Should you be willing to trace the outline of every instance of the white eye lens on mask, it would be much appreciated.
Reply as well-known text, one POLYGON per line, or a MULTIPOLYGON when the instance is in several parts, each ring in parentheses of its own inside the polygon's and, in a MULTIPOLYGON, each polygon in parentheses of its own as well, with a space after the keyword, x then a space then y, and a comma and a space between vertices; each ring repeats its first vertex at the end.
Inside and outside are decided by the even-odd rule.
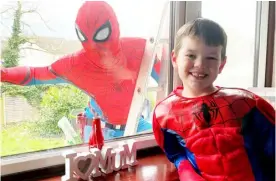
POLYGON ((83 33, 81 31, 77 25, 75 25, 76 33, 80 41, 83 42, 87 40, 87 39, 83 33))
POLYGON ((110 31, 108 27, 106 27, 102 29, 98 32, 97 33, 95 37, 95 40, 99 41, 103 41, 103 40, 107 39, 110 33, 110 31))
POLYGON ((111 25, 109 21, 108 21, 102 25, 96 32, 93 37, 93 40, 96 42, 103 42, 107 41, 111 34, 112 28, 111 30, 111 25))

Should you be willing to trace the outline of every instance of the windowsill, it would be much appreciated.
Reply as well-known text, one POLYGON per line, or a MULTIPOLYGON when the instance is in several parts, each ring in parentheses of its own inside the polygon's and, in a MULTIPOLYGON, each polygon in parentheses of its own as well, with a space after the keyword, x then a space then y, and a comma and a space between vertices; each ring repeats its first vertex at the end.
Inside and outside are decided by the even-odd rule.
MULTIPOLYGON (((138 150, 137 155, 138 165, 122 170, 115 172, 115 171, 109 174, 94 178, 93 180, 98 181, 107 180, 105 181, 112 180, 133 180, 133 181, 137 180, 142 181, 147 180, 170 181, 179 181, 178 174, 174 164, 170 163, 169 161, 163 152, 159 147, 153 147, 153 148, 138 150)), ((19 180, 22 178, 34 180, 47 181, 57 181, 61 180, 61 176, 65 175, 65 164, 60 165, 45 169, 39 169, 35 171, 22 173, 18 174, 14 174, 7 176, 2 177, 2 180, 19 180)))
MULTIPOLYGON (((60 148, 50 150, 24 154, 4 157, 5 158, 1 158, 1 176, 3 176, 22 172, 27 171, 50 167, 58 165, 61 165, 65 163, 65 159, 62 155, 62 153, 69 150, 73 150, 77 152, 81 152, 88 151, 88 147, 85 143, 85 145, 60 148)), ((115 148, 120 144, 118 143, 124 142, 128 140, 134 140, 137 144, 137 150, 139 150, 152 147, 157 146, 154 136, 150 133, 145 135, 139 135, 117 139, 111 141, 107 141, 104 145, 115 148)))

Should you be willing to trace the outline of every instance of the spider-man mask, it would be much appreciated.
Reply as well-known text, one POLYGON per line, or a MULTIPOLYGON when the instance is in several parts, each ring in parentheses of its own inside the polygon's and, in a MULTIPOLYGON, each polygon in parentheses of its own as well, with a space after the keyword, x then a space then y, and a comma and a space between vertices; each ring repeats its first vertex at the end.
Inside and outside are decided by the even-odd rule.
POLYGON ((96 52, 101 54, 102 53, 111 53, 115 56, 119 49, 119 38, 120 34, 119 29, 119 25, 115 14, 111 6, 105 2, 101 1, 86 1, 80 8, 77 15, 76 22, 75 27, 76 25, 76 33, 84 48, 88 54, 92 54, 96 52))

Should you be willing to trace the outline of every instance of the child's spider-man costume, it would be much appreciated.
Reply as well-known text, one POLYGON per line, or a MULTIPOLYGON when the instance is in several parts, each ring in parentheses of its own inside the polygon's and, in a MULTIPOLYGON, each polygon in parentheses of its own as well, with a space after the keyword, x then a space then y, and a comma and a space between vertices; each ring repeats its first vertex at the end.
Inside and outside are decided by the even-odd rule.
MULTIPOLYGON (((76 33, 84 48, 77 52, 59 59, 51 65, 46 67, 18 67, 1 69, 1 81, 19 85, 34 85, 43 84, 70 83, 81 89, 91 97, 91 103, 102 117, 107 127, 113 129, 118 128, 119 134, 116 135, 121 137, 127 120, 129 111, 142 59, 144 55, 147 40, 142 38, 120 38, 119 24, 116 16, 111 6, 102 1, 86 1, 80 8, 78 12, 75 24, 76 33)), ((160 61, 157 62, 152 73, 155 79, 158 79, 160 61)))
POLYGON ((179 87, 174 91, 164 100, 159 103, 154 110, 153 123, 154 134, 158 144, 166 154, 169 160, 174 163, 178 171, 181 181, 196 181, 200 180, 217 181, 270 181, 274 180, 275 168, 275 111, 273 107, 263 99, 256 95, 246 90, 240 89, 220 88, 213 94, 196 98, 185 98, 181 96, 182 88, 179 87))

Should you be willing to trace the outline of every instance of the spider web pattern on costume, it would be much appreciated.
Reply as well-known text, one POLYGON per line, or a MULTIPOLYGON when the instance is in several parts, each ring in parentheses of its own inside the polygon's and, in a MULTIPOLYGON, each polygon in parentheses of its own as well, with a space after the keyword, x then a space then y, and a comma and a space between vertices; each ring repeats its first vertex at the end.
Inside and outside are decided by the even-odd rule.
POLYGON ((177 100, 174 105, 170 111, 169 116, 167 116, 165 126, 164 128, 176 131, 179 134, 183 137, 186 138, 194 134, 203 129, 214 127, 237 127, 241 125, 241 122, 244 116, 252 109, 254 105, 253 101, 246 97, 230 95, 231 96, 220 96, 215 98, 212 96, 207 99, 202 98, 199 102, 201 103, 196 103, 193 101, 186 103, 181 100, 177 100), (206 103, 209 107, 209 112, 211 116, 211 120, 210 125, 207 125, 205 119, 204 121, 203 113, 200 107, 202 103, 206 103))

